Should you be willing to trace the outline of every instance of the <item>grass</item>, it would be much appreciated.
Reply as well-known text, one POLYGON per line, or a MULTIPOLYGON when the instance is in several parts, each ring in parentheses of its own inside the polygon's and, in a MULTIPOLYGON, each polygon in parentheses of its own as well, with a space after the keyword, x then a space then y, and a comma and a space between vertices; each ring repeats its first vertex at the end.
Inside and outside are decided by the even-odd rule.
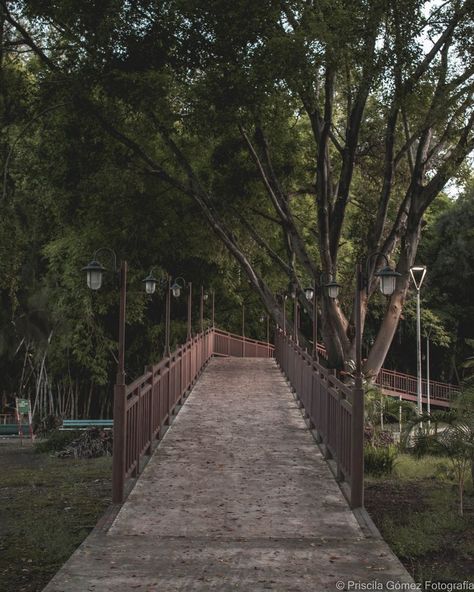
POLYGON ((17 441, 12 443, 0 443, 0 460, 3 469, 0 485, 0 590, 34 592, 41 590, 92 529, 111 500, 110 483, 111 457, 84 460, 60 459, 50 455, 35 452, 31 445, 24 445, 21 449, 17 441))
POLYGON ((448 459, 433 457, 417 458, 407 455, 399 455, 396 462, 394 472, 390 477, 367 477, 366 482, 366 506, 382 535, 413 576, 416 581, 456 582, 471 581, 474 571, 474 496, 471 482, 467 483, 465 515, 461 518, 458 514, 457 486, 453 480, 448 459))
POLYGON ((433 456, 426 456, 420 459, 408 454, 400 454, 396 459, 394 472, 396 476, 405 481, 429 479, 452 479, 452 472, 448 458, 433 456))

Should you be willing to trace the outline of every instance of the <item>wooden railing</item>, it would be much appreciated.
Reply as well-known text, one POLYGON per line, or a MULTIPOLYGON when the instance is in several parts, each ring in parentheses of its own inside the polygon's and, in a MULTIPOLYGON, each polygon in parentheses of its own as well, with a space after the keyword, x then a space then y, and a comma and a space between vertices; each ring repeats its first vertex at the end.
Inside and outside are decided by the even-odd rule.
POLYGON ((170 422, 170 418, 185 394, 191 389, 202 370, 212 355, 213 345, 213 334, 210 330, 193 338, 177 349, 167 358, 155 365, 149 367, 143 376, 126 386, 126 417, 125 462, 124 471, 125 479, 137 476, 140 470, 140 459, 145 453, 150 453, 153 442, 160 436, 160 432, 170 422))
MULTIPOLYGON (((411 398, 416 399, 417 395, 417 377, 382 368, 376 379, 376 384, 382 388, 392 392, 407 395, 411 398)), ((429 381, 430 391, 430 398, 432 403, 436 404, 436 401, 445 402, 448 404, 458 396, 460 392, 459 387, 447 383, 431 380, 429 381)), ((426 400, 428 392, 427 387, 428 380, 422 379, 422 397, 426 400)))
POLYGON ((329 370, 318 363, 286 334, 280 330, 276 332, 275 358, 303 406, 311 427, 315 429, 316 438, 320 444, 329 463, 349 502, 353 508, 362 506, 363 502, 363 394, 361 389, 352 388, 340 381, 332 370, 329 370))
MULTIPOLYGON (((396 371, 382 368, 376 378, 375 383, 390 394, 401 394, 403 398, 416 401, 417 395, 417 377, 396 371)), ((452 401, 461 394, 458 386, 434 380, 429 380, 430 394, 430 400, 433 405, 437 405, 449 406, 452 401)), ((422 394, 423 402, 426 403, 428 394, 428 381, 422 378, 422 394)), ((320 357, 327 359, 327 351, 323 345, 318 344, 317 349, 320 357)))
POLYGON ((192 388, 212 355, 226 355, 240 357, 272 357, 274 350, 273 345, 211 328, 189 340, 183 345, 175 350, 170 356, 147 368, 146 372, 132 383, 116 389, 116 396, 123 392, 125 397, 124 416, 114 419, 113 497, 113 501, 118 503, 123 501, 126 480, 139 475, 141 461, 144 456, 151 453, 154 443, 163 433, 177 407, 192 388))
POLYGON ((250 339, 249 338, 223 331, 218 329, 214 329, 214 346, 213 353, 217 355, 222 355, 236 357, 273 357, 274 353, 274 345, 267 342, 250 339))

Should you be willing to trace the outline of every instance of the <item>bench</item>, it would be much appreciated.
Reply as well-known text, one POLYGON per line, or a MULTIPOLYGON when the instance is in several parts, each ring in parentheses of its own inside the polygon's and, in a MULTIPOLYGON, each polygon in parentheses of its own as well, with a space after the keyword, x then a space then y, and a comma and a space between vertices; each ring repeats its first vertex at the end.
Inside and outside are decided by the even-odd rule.
POLYGON ((113 429, 113 420, 109 419, 87 419, 85 420, 63 420, 63 424, 60 428, 61 431, 68 430, 83 430, 95 427, 105 429, 113 429))
MULTIPOLYGON (((18 423, 0 423, 0 436, 18 435, 19 429, 18 423)), ((22 424, 21 428, 23 436, 30 436, 28 424, 22 424)))

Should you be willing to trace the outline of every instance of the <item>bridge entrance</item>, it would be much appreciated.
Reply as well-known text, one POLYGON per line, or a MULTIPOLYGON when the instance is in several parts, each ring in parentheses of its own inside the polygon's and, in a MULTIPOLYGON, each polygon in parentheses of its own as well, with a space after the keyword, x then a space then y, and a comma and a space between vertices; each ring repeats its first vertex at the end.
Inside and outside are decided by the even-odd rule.
MULTIPOLYGON (((351 511, 305 422, 298 402, 274 358, 228 357, 224 354, 209 358, 194 387, 118 514, 93 532, 46 588, 45 592, 124 591, 171 592, 189 591, 298 592, 334 590, 352 582, 411 583, 410 577, 382 539, 378 538, 363 521, 363 513, 351 511)), ((198 367, 191 355, 177 370, 164 370, 161 380, 172 387, 153 386, 170 395, 171 406, 179 397, 178 381, 184 387, 198 367)), ((129 397, 147 396, 146 383, 132 385, 129 397)), ((205 361, 210 352, 210 343, 203 338, 198 350, 205 361)), ((228 335, 221 340, 225 347, 232 347, 228 335)), ((299 362, 290 372, 298 372, 299 362)), ((134 467, 131 455, 127 462, 134 467)), ((153 376, 146 376, 149 385, 153 376)))

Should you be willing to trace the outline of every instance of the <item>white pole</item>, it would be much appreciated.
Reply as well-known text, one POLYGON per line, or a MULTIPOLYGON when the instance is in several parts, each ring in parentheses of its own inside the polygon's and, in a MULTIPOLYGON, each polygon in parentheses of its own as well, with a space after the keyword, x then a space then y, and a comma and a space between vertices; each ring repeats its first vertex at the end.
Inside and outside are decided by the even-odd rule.
POLYGON ((427 411, 429 415, 431 411, 430 400, 430 345, 429 336, 427 336, 426 347, 426 370, 427 392, 427 411))
POLYGON ((417 402, 418 412, 420 415, 423 413, 422 402, 422 363, 421 340, 421 313, 420 292, 420 288, 417 291, 417 402))
POLYGON ((400 441, 401 443, 402 424, 402 395, 400 392, 399 399, 399 427, 400 437, 400 441))

